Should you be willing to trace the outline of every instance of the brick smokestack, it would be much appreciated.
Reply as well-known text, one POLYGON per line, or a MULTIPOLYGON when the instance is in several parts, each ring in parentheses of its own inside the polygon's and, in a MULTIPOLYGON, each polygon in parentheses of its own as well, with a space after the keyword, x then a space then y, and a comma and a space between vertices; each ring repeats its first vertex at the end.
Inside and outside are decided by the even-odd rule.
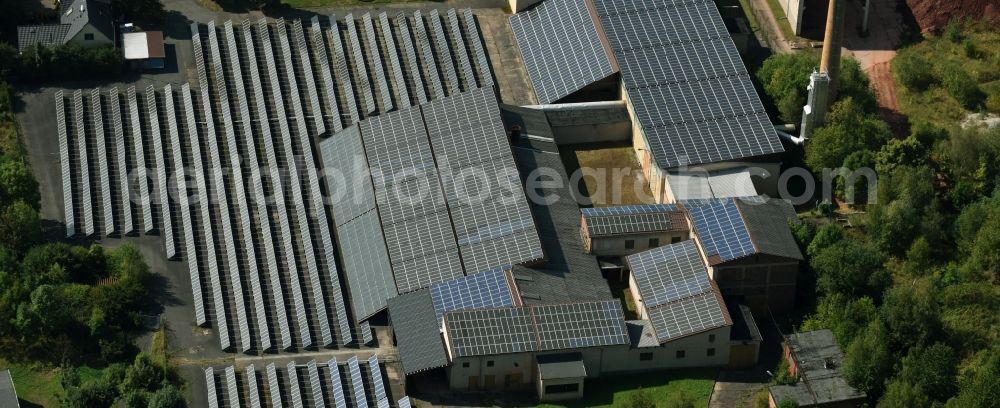
POLYGON ((827 74, 830 80, 828 96, 828 102, 832 103, 836 97, 839 81, 839 73, 841 62, 841 51, 843 39, 844 7, 845 0, 829 0, 827 21, 826 26, 819 72, 827 74))

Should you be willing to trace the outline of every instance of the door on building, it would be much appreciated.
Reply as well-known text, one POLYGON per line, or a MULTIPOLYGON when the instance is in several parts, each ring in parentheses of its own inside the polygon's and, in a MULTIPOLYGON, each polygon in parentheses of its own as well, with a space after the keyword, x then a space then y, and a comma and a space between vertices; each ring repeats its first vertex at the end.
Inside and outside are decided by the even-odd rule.
POLYGON ((469 376, 468 381, 468 389, 471 390, 476 390, 480 387, 478 381, 479 377, 477 376, 469 376))
POLYGON ((487 389, 491 389, 495 384, 495 375, 486 375, 484 378, 484 388, 487 389))
POLYGON ((520 373, 516 373, 514 374, 507 374, 505 377, 505 386, 513 386, 520 385, 523 380, 523 375, 520 373))

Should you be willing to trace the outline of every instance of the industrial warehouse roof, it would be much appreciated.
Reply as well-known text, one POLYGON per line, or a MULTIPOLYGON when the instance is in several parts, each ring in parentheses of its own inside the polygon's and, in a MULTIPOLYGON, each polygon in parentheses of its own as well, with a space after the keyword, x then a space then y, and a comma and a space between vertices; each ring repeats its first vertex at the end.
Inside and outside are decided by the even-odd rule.
MULTIPOLYGON (((396 295, 491 268, 540 260, 543 256, 538 234, 519 179, 511 152, 508 146, 495 95, 492 90, 484 88, 371 118, 361 122, 359 130, 348 129, 321 143, 325 169, 342 169, 362 187, 351 193, 349 185, 346 199, 335 200, 332 207, 342 247, 348 248, 343 254, 356 315, 362 319, 385 307, 385 300, 396 295), (364 157, 372 175, 371 180, 366 180, 366 173, 357 171, 356 157, 364 157), (469 171, 482 171, 487 179, 460 178, 469 171)), ((345 186, 336 185, 334 177, 328 177, 328 188, 336 196, 345 186)))
POLYGON ((660 343, 708 330, 732 324, 732 320, 718 290, 710 279, 696 244, 692 239, 630 255, 626 258, 631 270, 653 329, 660 343))
POLYGON ((668 172, 667 177, 671 192, 675 200, 680 201, 695 199, 704 199, 753 196, 757 194, 749 169, 740 166, 740 168, 711 172, 698 171, 684 172, 668 172))
POLYGON ((448 361, 443 351, 443 343, 440 332, 443 315, 447 312, 457 310, 509 307, 521 304, 511 283, 510 266, 503 266, 487 271, 435 284, 428 288, 401 295, 388 301, 389 316, 392 321, 405 374, 409 374, 446 365, 448 361))
POLYGON ((534 87, 541 102, 559 95, 567 95, 601 78, 609 65, 619 67, 627 98, 631 103, 654 160, 662 168, 711 163, 782 153, 783 148, 769 120, 714 2, 710 0, 680 0, 652 3, 633 0, 547 0, 534 9, 511 16, 511 24, 534 87), (613 56, 593 44, 607 45, 612 51, 613 56), (563 75, 571 78, 570 83, 579 85, 568 87, 563 75), (546 69, 560 74, 556 77, 546 73, 546 69))
POLYGON ((599 236, 654 232, 671 231, 687 231, 688 227, 683 211, 675 205, 669 204, 654 204, 650 205, 636 205, 590 208, 581 208, 581 213, 587 228, 588 235, 592 237, 599 236))
POLYGON ((554 143, 522 139, 513 147, 516 160, 524 178, 540 169, 549 169, 559 178, 559 183, 535 183, 526 186, 527 193, 534 197, 551 197, 553 201, 546 204, 530 200, 529 204, 538 224, 538 231, 546 258, 546 263, 528 266, 514 265, 513 274, 523 302, 530 305, 604 300, 612 298, 611 291, 602 275, 595 257, 582 251, 582 239, 580 235, 580 209, 570 188, 571 184, 554 143))
POLYGON ((795 211, 788 202, 776 199, 734 198, 708 200, 696 200, 683 202, 684 207, 688 208, 694 229, 710 266, 756 254, 765 254, 800 260, 802 255, 787 225, 789 221, 795 219, 795 211))
POLYGON ((440 321, 436 319, 434 305, 428 289, 422 289, 417 291, 402 295, 388 300, 388 307, 389 313, 404 374, 408 375, 422 371, 445 366, 449 363, 440 332, 440 321))
POLYGON ((628 344, 629 340, 621 304, 616 300, 594 302, 454 311, 445 314, 444 323, 452 358, 540 351, 550 351, 591 347, 628 344))
POLYGON ((601 26, 597 22, 592 3, 578 0, 548 0, 530 10, 516 14, 510 18, 512 28, 523 55, 528 73, 535 87, 538 102, 542 104, 553 103, 590 84, 605 78, 617 72, 618 68, 610 49, 600 33, 601 26))

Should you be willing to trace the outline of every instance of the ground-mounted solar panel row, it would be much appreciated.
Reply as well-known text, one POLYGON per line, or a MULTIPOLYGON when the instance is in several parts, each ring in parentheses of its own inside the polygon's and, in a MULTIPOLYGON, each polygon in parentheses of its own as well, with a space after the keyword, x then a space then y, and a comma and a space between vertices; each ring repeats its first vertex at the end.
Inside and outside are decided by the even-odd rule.
POLYGON ((483 45, 470 11, 452 13, 442 26, 441 15, 347 16, 345 21, 313 19, 307 28, 300 22, 260 22, 191 24, 197 78, 194 86, 156 88, 82 92, 56 96, 67 235, 152 234, 163 236, 166 257, 185 262, 191 276, 196 324, 214 327, 223 350, 253 351, 336 346, 354 342, 353 325, 364 319, 350 314, 335 257, 336 247, 312 151, 315 137, 345 128, 369 116, 493 84, 488 65, 468 56, 479 54, 483 45), (448 78, 448 90, 425 89, 425 84, 442 84, 439 72, 463 72, 461 84, 448 78))
MULTIPOLYGON (((391 406, 392 397, 391 390, 385 387, 384 369, 377 356, 373 355, 362 365, 355 355, 344 361, 338 362, 336 358, 323 362, 311 360, 304 364, 292 361, 283 366, 277 366, 273 363, 268 364, 264 370, 258 371, 253 365, 246 366, 243 375, 237 375, 235 367, 230 366, 220 369, 210 367, 205 370, 206 389, 209 405, 219 407, 316 407, 353 408, 373 406, 391 406)), ((404 407, 409 405, 409 398, 401 395, 396 406, 404 407)))

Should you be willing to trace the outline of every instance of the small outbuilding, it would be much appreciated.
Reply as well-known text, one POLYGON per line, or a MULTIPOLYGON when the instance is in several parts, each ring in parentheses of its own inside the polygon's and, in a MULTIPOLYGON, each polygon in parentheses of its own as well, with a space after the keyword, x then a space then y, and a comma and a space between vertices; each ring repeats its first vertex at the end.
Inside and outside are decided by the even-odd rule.
POLYGON ((124 57, 134 68, 141 69, 162 69, 165 65, 165 50, 163 33, 160 31, 149 31, 145 32, 133 32, 123 34, 123 45, 124 57))
POLYGON ((790 375, 798 377, 798 382, 792 385, 776 385, 769 387, 770 406, 774 407, 784 400, 792 400, 802 407, 858 407, 866 400, 866 394, 849 385, 840 373, 843 355, 831 331, 825 329, 793 334, 786 337, 783 345, 784 357, 788 362, 790 375))

